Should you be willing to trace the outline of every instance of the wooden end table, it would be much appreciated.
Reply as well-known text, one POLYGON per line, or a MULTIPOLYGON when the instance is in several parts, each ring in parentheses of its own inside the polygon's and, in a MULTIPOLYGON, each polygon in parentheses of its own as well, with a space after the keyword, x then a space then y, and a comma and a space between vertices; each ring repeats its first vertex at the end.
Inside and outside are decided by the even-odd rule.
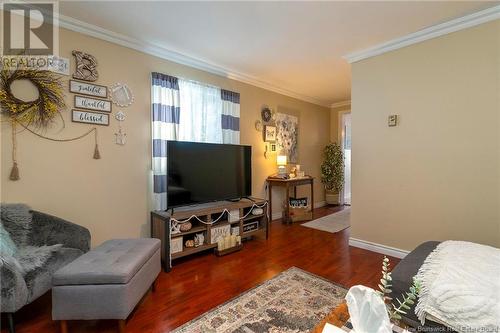
POLYGON ((311 211, 315 210, 314 209, 314 178, 310 176, 305 177, 285 179, 270 177, 267 178, 269 201, 269 211, 272 216, 272 188, 275 186, 284 187, 286 195, 284 216, 283 217, 283 223, 292 223, 290 216, 290 205, 289 207, 290 190, 293 186, 294 196, 295 198, 297 195, 297 186, 304 185, 310 185, 311 201, 311 211))
POLYGON ((349 319, 349 316, 347 304, 343 302, 334 309, 317 325, 313 329, 310 333, 322 333, 324 326, 328 323, 337 327, 342 328, 349 319))

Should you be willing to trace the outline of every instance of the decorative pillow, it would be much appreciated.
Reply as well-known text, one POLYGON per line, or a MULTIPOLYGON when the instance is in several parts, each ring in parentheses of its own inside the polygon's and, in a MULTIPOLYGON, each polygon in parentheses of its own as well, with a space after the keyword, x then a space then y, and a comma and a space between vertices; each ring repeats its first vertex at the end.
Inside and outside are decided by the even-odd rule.
POLYGON ((11 238, 17 247, 21 248, 25 246, 29 245, 29 235, 31 231, 32 223, 32 215, 28 206, 24 204, 1 204, 0 209, 1 222, 10 235, 11 238))
POLYGON ((4 228, 2 223, 0 223, 0 255, 4 255, 5 254, 11 256, 12 256, 17 252, 17 248, 15 244, 12 240, 9 233, 4 228))

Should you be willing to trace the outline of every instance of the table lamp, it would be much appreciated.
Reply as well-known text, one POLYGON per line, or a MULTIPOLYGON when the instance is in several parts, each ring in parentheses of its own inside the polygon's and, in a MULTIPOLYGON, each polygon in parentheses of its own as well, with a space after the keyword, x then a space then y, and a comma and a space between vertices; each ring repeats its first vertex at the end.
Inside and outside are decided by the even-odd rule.
POLYGON ((285 155, 278 155, 277 157, 278 173, 281 176, 287 175, 286 174, 287 156, 285 155))

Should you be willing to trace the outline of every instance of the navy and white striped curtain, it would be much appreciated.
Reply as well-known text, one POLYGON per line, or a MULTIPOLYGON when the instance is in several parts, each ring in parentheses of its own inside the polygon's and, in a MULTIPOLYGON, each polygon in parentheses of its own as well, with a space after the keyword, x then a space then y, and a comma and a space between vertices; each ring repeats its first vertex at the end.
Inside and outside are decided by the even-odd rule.
POLYGON ((153 176, 153 201, 155 210, 165 210, 167 206, 167 165, 166 142, 170 140, 240 144, 240 95, 237 93, 191 81, 183 80, 167 75, 159 73, 152 73, 152 142, 153 152, 152 156, 153 176))
POLYGON ((180 104, 179 83, 178 78, 159 73, 152 73, 152 148, 153 186, 154 190, 153 197, 154 208, 157 210, 165 210, 167 206, 167 167, 166 144, 166 140, 177 140, 179 134, 180 104))
POLYGON ((222 131, 222 135, 223 143, 234 144, 240 144, 240 94, 235 92, 230 91, 221 89, 222 111, 221 119, 222 131))

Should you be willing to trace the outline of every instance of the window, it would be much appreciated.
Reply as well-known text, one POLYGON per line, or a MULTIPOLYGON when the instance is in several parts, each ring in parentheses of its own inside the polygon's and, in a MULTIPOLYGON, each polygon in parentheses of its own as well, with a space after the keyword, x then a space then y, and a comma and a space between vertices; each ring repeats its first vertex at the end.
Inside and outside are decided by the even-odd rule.
POLYGON ((166 190, 167 186, 166 171, 166 141, 171 140, 176 140, 202 142, 238 144, 239 140, 240 95, 234 92, 197 82, 178 78, 160 73, 152 73, 152 85, 151 89, 152 109, 152 159, 154 194, 153 192, 155 209, 161 210, 166 208, 166 190))

